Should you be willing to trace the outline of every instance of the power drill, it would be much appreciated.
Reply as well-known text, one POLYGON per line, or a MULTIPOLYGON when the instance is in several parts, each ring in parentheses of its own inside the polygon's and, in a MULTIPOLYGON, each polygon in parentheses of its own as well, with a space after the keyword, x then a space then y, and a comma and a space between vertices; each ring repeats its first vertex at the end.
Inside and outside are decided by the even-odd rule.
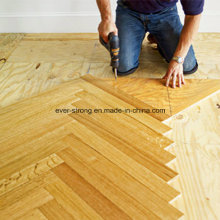
POLYGON ((119 37, 112 32, 108 35, 108 43, 106 43, 100 35, 99 39, 101 44, 110 52, 111 60, 110 66, 112 66, 115 76, 115 81, 117 78, 117 70, 119 66, 119 50, 120 52, 119 43, 119 37))

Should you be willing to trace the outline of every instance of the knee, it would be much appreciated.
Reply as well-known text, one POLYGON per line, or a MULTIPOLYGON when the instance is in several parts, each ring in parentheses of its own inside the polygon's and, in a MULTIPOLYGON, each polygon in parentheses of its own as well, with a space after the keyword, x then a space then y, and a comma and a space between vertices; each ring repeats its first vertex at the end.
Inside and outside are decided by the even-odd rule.
POLYGON ((124 57, 120 57, 119 63, 118 74, 119 75, 123 76, 124 75, 128 75, 134 72, 135 72, 139 65, 138 61, 134 62, 134 60, 130 57, 126 56, 124 57))
POLYGON ((198 68, 198 64, 196 59, 191 59, 193 60, 185 61, 183 65, 183 70, 184 74, 192 74, 196 72, 198 68))

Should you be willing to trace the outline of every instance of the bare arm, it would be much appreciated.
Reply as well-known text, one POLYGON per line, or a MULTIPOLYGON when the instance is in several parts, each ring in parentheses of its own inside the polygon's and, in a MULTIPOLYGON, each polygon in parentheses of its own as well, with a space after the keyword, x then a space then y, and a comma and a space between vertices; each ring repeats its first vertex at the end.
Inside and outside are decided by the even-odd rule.
POLYGON ((111 7, 110 0, 96 0, 101 16, 101 21, 98 28, 99 34, 104 40, 106 42, 108 41, 108 37, 109 33, 114 32, 116 34, 118 34, 118 32, 115 24, 112 17, 111 7))
POLYGON ((201 17, 201 14, 197 15, 186 15, 185 18, 184 26, 183 27, 178 45, 174 55, 175 56, 185 57, 186 56, 194 38, 198 31, 201 17))
MULTIPOLYGON (((194 37, 198 31, 199 26, 201 17, 201 14, 197 15, 186 15, 184 25, 181 33, 180 38, 178 45, 174 54, 174 56, 177 56, 185 58, 192 43, 194 37)), ((176 86, 176 82, 177 80, 180 88, 181 84, 185 84, 184 80, 183 71, 183 64, 179 64, 175 61, 171 60, 166 74, 163 78, 167 79, 166 80, 166 86, 169 86, 169 83, 172 78, 172 87, 175 88, 176 86)))

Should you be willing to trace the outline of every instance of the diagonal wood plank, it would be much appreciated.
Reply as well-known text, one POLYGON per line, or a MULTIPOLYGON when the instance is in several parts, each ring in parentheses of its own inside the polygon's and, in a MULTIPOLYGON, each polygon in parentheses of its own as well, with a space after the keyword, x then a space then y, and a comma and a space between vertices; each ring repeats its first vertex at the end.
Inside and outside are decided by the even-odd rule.
MULTIPOLYGON (((175 156, 171 154, 162 148, 169 146, 172 142, 164 137, 164 139, 157 138, 158 136, 154 134, 149 135, 146 133, 147 134, 140 133, 138 129, 136 128, 132 128, 130 124, 125 121, 120 121, 114 120, 110 117, 107 116, 109 115, 99 114, 91 114, 90 116, 86 115, 83 115, 86 119, 91 121, 100 127, 132 146, 141 153, 147 156, 149 156, 156 159, 158 157, 161 162, 165 164, 168 163, 174 159, 175 159, 175 156)), ((93 108, 93 106, 92 106, 87 103, 83 101, 78 101, 80 102, 75 102, 73 105, 80 108, 90 107, 93 108)), ((75 113, 69 114, 69 116, 73 118, 76 116, 77 117, 75 113)))
MULTIPOLYGON (((73 168, 75 169, 75 167, 71 166, 62 155, 63 155, 63 152, 67 153, 75 162, 75 158, 79 158, 86 166, 86 167, 90 169, 90 174, 94 168, 95 173, 103 175, 106 180, 114 184, 114 188, 118 188, 130 196, 137 201, 147 209, 151 213, 161 218, 168 216, 172 219, 182 214, 175 209, 164 200, 154 194, 149 188, 144 186, 138 181, 117 166, 112 163, 104 157, 100 156, 97 152, 93 150, 88 146, 81 144, 78 150, 77 147, 71 147, 65 150, 58 155, 73 168), (169 213, 170 211, 170 217, 168 213, 169 213)), ((96 185, 92 185, 100 190, 100 184, 96 185)), ((78 169, 79 174, 82 175, 84 174, 78 169)), ((79 146, 78 144, 73 146, 79 146)))
POLYGON ((53 199, 53 198, 45 189, 41 188, 36 190, 35 190, 27 195, 23 195, 23 197, 18 201, 17 201, 9 206, 8 206, 2 210, 0 210, 0 215, 2 219, 15 219, 23 215, 27 212, 39 206, 44 204, 49 201, 53 199))
POLYGON ((25 196, 31 194, 33 194, 33 192, 36 192, 48 184, 54 182, 55 178, 56 180, 56 175, 49 170, 45 173, 44 173, 37 177, 28 181, 21 185, 16 188, 14 188, 10 191, 7 192, 7 193, 0 195, 0 210, 4 210, 8 207, 19 201, 25 196))
MULTIPOLYGON (((83 79, 111 94, 124 101, 128 103, 137 108, 143 108, 151 110, 155 108, 146 103, 144 103, 132 96, 130 96, 126 93, 121 90, 120 90, 115 87, 108 85, 107 86, 105 82, 104 84, 102 80, 97 80, 97 78, 92 77, 92 76, 88 74, 81 77, 83 78, 83 79)), ((149 113, 151 116, 159 120, 164 120, 170 116, 166 114, 149 113)))
POLYGON ((46 219, 62 220, 64 219, 66 220, 70 220, 75 219, 67 210, 54 199, 50 201, 39 207, 39 209, 46 217, 46 219))
POLYGON ((131 197, 116 186, 110 181, 109 181, 104 177, 90 168, 91 167, 88 167, 81 161, 76 157, 74 157, 74 154, 69 154, 72 152, 67 151, 63 151, 58 154, 65 162, 70 167, 81 176, 89 183, 117 206, 121 209, 132 218, 135 219, 141 219, 145 220, 147 215, 148 218, 155 219, 161 219, 152 213, 141 204, 139 203, 135 200, 131 198, 131 197))
POLYGON ((46 157, 58 151, 63 149, 65 147, 61 144, 60 139, 68 134, 70 134, 70 130, 65 127, 61 127, 57 129, 56 129, 52 132, 50 132, 43 137, 34 139, 33 141, 28 142, 24 144, 19 145, 8 152, 6 150, 4 153, 0 154, 1 163, 0 170, 0 179, 9 178, 13 174, 20 171, 26 167, 35 164, 34 166, 41 160, 46 157), (57 137, 58 133, 61 136, 57 137))
POLYGON ((36 163, 29 166, 26 166, 24 169, 20 170, 9 177, 10 178, 0 180, 0 195, 1 195, 35 178, 44 173, 63 162, 57 155, 53 154, 49 156, 44 158, 36 163))
MULTIPOLYGON (((174 142, 161 135, 170 128, 148 114, 138 116, 125 114, 115 115, 104 115, 100 114, 80 115, 68 114, 74 106, 85 108, 110 108, 119 102, 119 106, 136 107, 129 103, 82 79, 76 79, 39 95, 0 109, 1 129, 3 134, 0 138, 0 143, 4 145, 0 150, 0 178, 4 195, 10 195, 29 183, 33 184, 45 171, 40 172, 29 178, 29 174, 35 172, 40 163, 55 153, 62 157, 58 164, 63 162, 63 155, 70 154, 71 160, 65 157, 67 165, 79 175, 96 191, 98 190, 99 199, 105 198, 105 203, 110 205, 107 209, 117 209, 118 213, 127 219, 135 217, 139 219, 152 219, 165 218, 175 219, 183 214, 172 207, 169 202, 178 197, 180 193, 165 183, 178 175, 165 165, 176 157, 163 149, 174 142), (111 183, 105 182, 104 187, 98 188, 93 184, 105 178, 111 183), (72 158, 81 160, 76 162, 76 169, 73 165, 72 158), (89 161, 95 157, 99 158, 98 162, 89 161), (105 187, 115 187, 117 188, 106 191, 105 187), (78 169, 87 169, 91 166, 90 170, 82 171, 78 169), (119 195, 109 195, 113 191, 119 195), (90 179, 91 173, 97 176, 90 179), (59 109, 60 114, 56 113, 55 109, 59 109), (115 178, 119 172, 118 180, 115 178), (110 104, 105 100, 110 99, 110 104), (128 206, 129 202, 133 205, 128 206), (24 172, 24 178, 21 177, 24 172)), ((43 184, 44 188, 33 188, 30 193, 45 189, 52 195, 51 199, 39 205, 42 212, 46 217, 55 215, 56 211, 64 207, 66 216, 72 215, 76 220, 81 218, 89 219, 104 218, 97 206, 87 204, 92 201, 85 198, 79 189, 75 191, 73 185, 65 181, 64 175, 58 178, 55 174, 54 182, 47 184, 43 184), (57 207, 55 211, 52 206, 57 207)), ((28 215, 36 206, 20 212, 19 217, 28 215)), ((12 200, 11 205, 17 203, 12 200)), ((110 211, 106 209, 106 214, 110 211)))
POLYGON ((37 209, 34 209, 30 211, 29 211, 23 215, 18 218, 15 219, 20 220, 31 220, 29 219, 34 220, 45 220, 49 219, 44 216, 46 215, 43 215, 41 211, 38 210, 40 209, 35 208, 37 209))
MULTIPOLYGON (((117 108, 126 109, 136 109, 136 106, 129 103, 111 94, 100 88, 99 88, 92 84, 84 80, 82 81, 78 81, 78 85, 85 91, 92 94, 106 104, 111 106, 114 108, 119 107, 117 108)), ((140 114, 132 113, 132 110, 128 115, 134 118, 142 123, 147 126, 162 134, 163 134, 169 131, 170 129, 168 126, 162 123, 153 117, 148 114, 140 114)), ((141 109, 150 110, 149 108, 145 108, 146 106, 145 107, 142 101, 142 106, 141 107, 137 107, 137 109, 141 109)), ((128 94, 125 95, 131 100, 132 100, 132 96, 128 96, 128 94)), ((121 94, 122 90, 117 90, 117 93, 121 94)), ((95 78, 97 82, 98 80, 102 81, 103 80, 95 78)), ((112 89, 110 90, 114 90, 114 89, 111 85, 112 89)), ((163 112, 159 114, 164 114, 163 112)), ((103 86, 107 84, 103 82, 105 84, 103 86)), ((166 92, 167 94, 167 90, 166 88, 166 92)))
MULTIPOLYGON (((119 108, 119 111, 116 106, 112 106, 107 104, 92 94, 84 90, 75 94, 76 97, 79 97, 80 101, 75 101, 73 105, 75 106, 79 104, 82 100, 88 103, 88 108, 90 105, 90 108, 95 109, 100 109, 101 113, 99 114, 94 112, 94 116, 98 115, 103 116, 102 119, 103 120, 108 117, 115 121, 124 123, 126 126, 138 131, 141 135, 145 136, 148 141, 150 141, 149 136, 153 136, 157 136, 157 143, 161 146, 159 147, 165 148, 173 143, 172 141, 168 139, 157 131, 159 128, 152 129, 150 125, 148 124, 144 124, 138 120, 132 117, 129 117, 130 113, 122 112, 126 110, 119 108), (112 109, 118 111, 117 115, 114 111, 112 114, 112 109)), ((144 114, 142 113, 133 113, 136 114, 144 114)), ((162 124, 161 122, 160 125, 162 124)))
POLYGON ((59 179, 57 178, 56 182, 50 184, 45 187, 46 190, 52 195, 60 205, 76 219, 88 219, 92 220, 95 219, 99 220, 104 219, 83 200, 74 192, 63 182, 59 179))
POLYGON ((76 172, 67 165, 64 162, 63 164, 53 169, 53 172, 64 182, 86 202, 90 206, 105 219, 108 220, 120 219, 127 220, 132 219, 127 215, 119 208, 107 198, 97 190, 89 183, 76 172))
POLYGON ((83 126, 77 123, 74 123, 74 129, 75 133, 68 136, 64 138, 70 145, 74 146, 74 144, 78 145, 83 147, 87 145, 96 151, 129 174, 135 178, 151 190, 156 193, 158 197, 162 198, 166 201, 170 201, 177 197, 180 193, 170 187, 167 183, 162 180, 156 175, 149 170, 144 167, 122 152, 120 151, 111 144, 105 141, 98 136, 94 133, 88 130, 83 126), (87 137, 85 141, 84 137, 87 137), (82 128, 84 132, 82 133, 82 128))
MULTIPOLYGON (((115 136, 110 132, 109 132, 103 128, 102 124, 97 121, 98 120, 93 119, 90 117, 86 117, 79 114, 72 114, 71 117, 72 117, 84 125, 88 128, 93 131, 99 136, 104 139, 108 142, 112 144, 118 149, 130 157, 159 176, 159 177, 168 182, 169 181, 178 175, 175 171, 172 170, 168 167, 162 162, 161 158, 159 159, 153 154, 149 152, 148 152, 146 148, 141 151, 138 151, 138 149, 135 149, 135 144, 134 144, 130 142, 129 143, 123 140, 119 137, 115 136)), ((150 148, 153 149, 155 148, 150 148)))

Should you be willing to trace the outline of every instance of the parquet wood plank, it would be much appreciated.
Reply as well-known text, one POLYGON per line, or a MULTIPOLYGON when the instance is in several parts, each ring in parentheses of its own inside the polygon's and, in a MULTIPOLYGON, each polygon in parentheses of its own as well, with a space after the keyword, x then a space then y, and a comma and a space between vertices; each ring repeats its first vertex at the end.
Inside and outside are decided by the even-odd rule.
MULTIPOLYGON (((65 162, 70 167, 81 176, 89 183, 92 185, 106 197, 122 210, 129 216, 134 219, 146 220, 147 219, 161 219, 155 215, 148 210, 141 204, 137 201, 132 198, 116 186, 110 181, 109 181, 104 177, 90 168, 91 167, 88 167, 81 161, 76 157, 68 151, 64 150, 64 151, 58 153, 58 154, 65 162)), ((72 146, 73 145, 68 146, 71 148, 72 146)))
MULTIPOLYGON (((105 116, 101 115, 97 118, 94 114, 92 119, 88 121, 89 127, 84 121, 88 119, 85 115, 85 120, 80 122, 66 114, 57 114, 55 109, 60 108, 71 109, 75 104, 85 108, 88 101, 89 105, 95 103, 100 107, 110 107, 119 100, 119 104, 122 105, 126 102, 117 98, 110 94, 112 100, 110 105, 104 101, 105 94, 109 94, 82 79, 77 79, 72 82, 68 82, 58 87, 31 98, 28 98, 22 101, 0 109, 0 117, 2 125, 0 129, 3 133, 0 142, 4 146, 0 150, 0 178, 2 185, 2 193, 7 196, 31 182, 32 183, 51 168, 63 162, 59 157, 57 164, 52 161, 51 167, 48 163, 48 158, 55 153, 61 154, 59 152, 73 144, 83 143, 88 144, 91 151, 94 152, 104 158, 103 169, 94 166, 93 169, 105 176, 104 169, 109 170, 114 169, 114 174, 109 177, 112 182, 109 186, 117 186, 120 194, 123 198, 109 197, 109 191, 103 195, 109 202, 117 207, 120 214, 126 218, 137 216, 141 219, 147 216, 152 219, 168 216, 168 212, 172 212, 168 218, 175 219, 183 214, 175 209, 168 203, 179 195, 179 192, 175 190, 165 182, 178 175, 165 165, 176 157, 163 149, 173 143, 161 134, 169 127, 162 124, 162 128, 159 126, 161 123, 147 114, 141 117, 130 116, 123 114, 118 117, 114 115, 105 116), (125 206, 135 198, 135 192, 138 187, 147 192, 143 194, 138 194, 138 199, 143 202, 149 199, 149 204, 144 206, 135 201, 131 211, 124 211, 125 206), (118 170, 126 180, 131 182, 127 186, 114 178, 115 173, 118 170), (121 139, 119 133, 123 131, 127 138, 121 139), (92 95, 97 94, 97 90, 102 92, 101 98, 92 95), (94 125, 104 129, 105 133, 95 129, 94 125), (87 89, 93 87, 92 92, 82 90, 90 85, 87 89), (137 214, 133 213, 137 206, 139 210, 137 214), (117 201, 123 202, 123 206, 119 206, 117 201), (67 135, 72 135, 71 141, 66 141, 70 136, 67 135), (155 120, 157 125, 151 128, 155 120), (112 135, 115 141, 112 144, 111 137, 112 135), (157 205, 161 209, 157 214, 157 205), (124 187, 126 188, 125 192, 120 192, 124 187), (99 119, 101 119, 104 125, 100 124, 99 119), (144 123, 141 122, 141 118, 144 118, 144 123), (43 167, 39 170, 41 163, 43 167), (131 139, 130 134, 134 134, 131 139), (158 129, 160 132, 154 131, 158 129), (144 157, 140 154, 143 153, 144 157)), ((98 212, 83 199, 67 184, 56 176, 53 183, 45 184, 44 187, 52 196, 48 201, 39 205, 46 217, 55 215, 52 209, 53 203, 55 207, 60 205, 65 208, 68 214, 73 215, 75 219, 84 218, 88 219, 105 218, 98 212), (46 215, 47 206, 51 208, 46 215), (56 202, 47 202, 55 198, 56 202), (90 213, 85 213, 86 209, 90 213)), ((79 148, 75 153, 88 166, 86 161, 87 156, 79 153, 79 148)), ((24 197, 28 197, 30 194, 42 189, 35 186, 32 190, 28 190, 24 197)), ((23 216, 38 207, 34 207, 23 211, 17 217, 23 216)), ((18 203, 13 200, 9 201, 12 205, 18 203)), ((95 181, 87 178, 87 182, 93 186, 90 181, 95 181)), ((18 194, 15 198, 19 198, 22 194, 18 194)), ((6 209, 11 206, 7 205, 6 209)))
POLYGON ((39 207, 39 210, 45 215, 48 220, 74 220, 75 218, 61 205, 54 199, 55 200, 52 200, 39 207))
POLYGON ((55 181, 57 182, 47 185, 45 188, 56 200, 61 206, 65 208, 66 211, 70 214, 76 219, 88 219, 92 220, 96 219, 99 220, 104 219, 97 213, 83 200, 74 192, 65 183, 60 180, 55 181))
POLYGON ((35 192, 39 190, 50 183, 54 182, 56 178, 56 175, 49 170, 45 173, 41 174, 41 175, 22 184, 17 187, 12 189, 12 190, 7 192, 7 193, 0 195, 0 209, 3 210, 21 200, 24 196, 28 195, 32 195, 34 191, 35 192))
MULTIPOLYGON (((92 114, 88 116, 88 115, 84 114, 83 117, 112 134, 126 143, 134 147, 134 149, 145 155, 154 159, 156 161, 158 157, 160 162, 166 164, 175 159, 175 156, 163 149, 163 146, 168 147, 172 142, 169 144, 166 144, 166 140, 169 143, 169 139, 164 139, 165 144, 163 143, 163 139, 156 138, 159 136, 155 135, 155 134, 151 136, 146 134, 147 135, 143 135, 135 128, 130 128, 131 124, 125 123, 125 121, 121 122, 113 119, 107 115, 101 114, 92 114)), ((78 108, 84 108, 86 107, 90 108, 94 108, 95 107, 83 101, 77 101, 72 105, 77 107, 78 108)), ((70 114, 68 115, 73 118, 78 116, 74 113, 70 114)))
POLYGON ((37 177, 43 173, 44 173, 63 162, 56 154, 53 154, 49 156, 45 158, 44 158, 36 163, 29 166, 27 166, 22 170, 20 170, 9 177, 9 178, 0 180, 0 195, 4 194, 13 189, 37 177))
MULTIPOLYGON (((90 75, 89 74, 82 76, 82 80, 83 79, 98 87, 111 94, 120 99, 121 99, 126 102, 137 108, 141 108, 153 110, 152 109, 154 108, 148 104, 144 103, 132 96, 128 96, 128 94, 116 88, 113 89, 112 86, 109 86, 104 83, 103 82, 102 80, 98 80, 90 75)), ((148 114, 155 118, 162 121, 163 120, 169 117, 169 115, 165 114, 150 113, 148 114)))
POLYGON ((160 147, 165 148, 173 143, 173 142, 160 133, 161 131, 160 127, 163 127, 163 124, 157 120, 157 125, 155 125, 153 130, 151 124, 153 124, 154 120, 152 120, 152 116, 150 119, 149 117, 149 121, 145 121, 145 123, 142 122, 142 117, 138 118, 134 116, 140 114, 145 116, 147 114, 141 113, 134 113, 132 114, 124 112, 126 108, 124 107, 118 106, 117 104, 113 106, 108 104, 109 100, 108 97, 105 97, 105 103, 103 99, 101 99, 97 98, 94 94, 84 90, 79 92, 74 95, 79 98, 79 101, 75 101, 72 105, 77 105, 82 100, 88 103, 87 105, 93 105, 92 109, 101 109, 101 113, 95 113, 94 111, 94 116, 99 115, 103 115, 103 118, 112 118, 112 120, 120 122, 126 124, 127 127, 133 128, 138 131, 141 135, 145 136, 148 141, 152 140, 149 140, 149 136, 157 136, 157 141, 159 140, 160 147), (111 111, 112 109, 116 110, 117 114, 111 111), (122 111, 117 112, 118 109, 122 111), (128 117, 132 115, 134 117, 128 117), (157 131, 159 130, 160 132, 157 131))
POLYGON ((26 213, 18 218, 15 219, 20 220, 46 220, 49 218, 47 218, 43 215, 41 211, 38 210, 40 209, 34 209, 26 213))
POLYGON ((0 170, 0 179, 10 178, 11 175, 22 170, 23 169, 27 166, 34 164, 35 167, 38 162, 38 161, 58 151, 63 149, 65 147, 60 143, 60 139, 70 133, 69 128, 68 130, 65 126, 60 128, 56 129, 52 132, 50 132, 43 137, 41 138, 34 139, 34 140, 18 146, 9 151, 10 152, 5 151, 4 153, 0 154, 1 163, 0 170), (57 137, 58 133, 61 136, 57 137))
POLYGON ((1 210, 0 211, 0 215, 2 219, 15 219, 23 215, 27 212, 44 204, 53 199, 53 198, 45 189, 41 188, 34 191, 27 195, 23 195, 23 196, 20 200, 5 208, 1 210))
POLYGON ((162 198, 166 201, 170 201, 177 197, 180 193, 169 186, 166 182, 162 180, 156 175, 119 150, 109 143, 101 138, 93 132, 89 130, 84 126, 78 123, 74 123, 74 135, 68 136, 64 138, 71 140, 70 141, 73 146, 75 141, 78 145, 82 142, 86 144, 105 157, 113 163, 128 173, 158 195, 158 197, 162 198))
POLYGON ((113 86, 123 91, 127 94, 133 96, 139 100, 140 100, 158 109, 165 109, 167 115, 171 115, 170 109, 169 96, 168 92, 167 87, 164 86, 165 82, 166 81, 161 79, 143 78, 126 77, 121 77, 116 81, 112 79, 108 79, 108 78, 103 79, 103 82, 108 83, 112 86, 113 86))
POLYGON ((101 216, 105 219, 108 220, 112 220, 116 219, 127 220, 132 219, 127 215, 119 208, 107 198, 97 190, 95 188, 76 172, 67 165, 64 163, 52 169, 52 171, 64 182, 76 193, 90 206, 101 216))
MULTIPOLYGON (((163 199, 155 194, 155 190, 151 191, 150 188, 144 186, 132 176, 128 175, 126 171, 123 171, 120 167, 115 165, 109 161, 109 157, 108 159, 104 157, 99 154, 89 146, 84 144, 78 145, 81 143, 74 144, 75 140, 73 141, 70 140, 69 144, 73 146, 64 150, 72 157, 77 158, 84 163, 85 163, 86 167, 90 167, 90 169, 94 169, 95 173, 98 173, 104 176, 108 182, 112 182, 115 186, 115 188, 117 187, 124 192, 132 197, 140 203, 147 209, 152 213, 161 218, 171 218, 169 219, 180 217, 178 216, 182 214, 176 210, 163 199)), ((58 153, 62 159, 66 162, 66 161, 62 156, 62 152, 58 153)), ((79 174, 82 172, 78 169, 79 174)), ((99 187, 98 185, 94 187, 99 187)), ((67 140, 67 138, 64 139, 67 140)))
MULTIPOLYGON (((126 109, 135 109, 136 107, 114 96, 95 86, 90 83, 85 82, 85 80, 81 83, 79 82, 80 89, 81 88, 83 88, 83 91, 87 91, 87 92, 92 94, 106 104, 111 106, 114 108, 119 107, 117 108, 126 109)), ((148 127, 155 130, 156 131, 163 134, 171 130, 170 129, 167 125, 162 124, 156 119, 148 114, 142 114, 132 113, 132 110, 128 115, 134 118, 142 123, 148 127)), ((141 106, 141 108, 139 109, 144 109, 149 110, 141 106)), ((96 79, 99 80, 103 80, 101 79, 96 79)))
POLYGON ((84 125, 88 128, 93 131, 99 136, 108 142, 112 144, 118 149, 139 163, 153 172, 161 178, 167 182, 171 180, 178 175, 175 171, 172 170, 163 163, 156 157, 152 153, 148 152, 147 153, 147 149, 143 149, 144 153, 143 153, 137 149, 135 149, 135 144, 129 143, 126 142, 119 137, 115 136, 111 133, 107 131, 103 128, 102 124, 95 120, 94 119, 93 121, 91 117, 88 117, 80 116, 80 114, 73 114, 72 117, 84 125))

